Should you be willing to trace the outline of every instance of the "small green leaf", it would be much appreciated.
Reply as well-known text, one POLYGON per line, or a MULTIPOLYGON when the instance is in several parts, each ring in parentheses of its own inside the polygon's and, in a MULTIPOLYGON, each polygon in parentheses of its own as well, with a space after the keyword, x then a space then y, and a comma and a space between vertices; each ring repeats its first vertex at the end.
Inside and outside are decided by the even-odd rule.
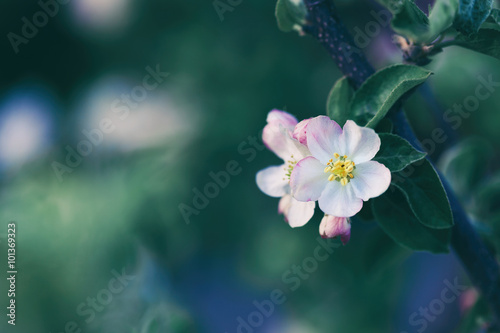
POLYGON ((374 214, 381 228, 397 243, 404 247, 418 251, 428 251, 434 253, 448 253, 448 249, 450 234, 450 229, 444 229, 440 230, 429 228, 421 224, 415 216, 404 198, 395 187, 391 186, 382 196, 375 198, 372 202, 374 214))
POLYGON ((397 172, 402 170, 409 165, 424 158, 426 154, 418 151, 406 140, 396 135, 385 133, 381 133, 379 136, 381 140, 381 146, 379 151, 373 160, 383 164, 392 172, 397 172))
POLYGON ((381 69, 367 79, 365 82, 355 94, 352 101, 349 119, 355 120, 358 124, 373 128, 377 125, 380 120, 384 118, 387 113, 400 97, 413 88, 423 83, 431 74, 431 72, 416 66, 398 64, 381 69))
POLYGON ((394 13, 391 25, 395 32, 404 36, 413 41, 419 41, 428 34, 430 28, 428 18, 422 10, 420 10, 413 0, 402 0, 398 11, 394 13))
POLYGON ((444 153, 439 162, 440 169, 456 193, 463 197, 469 197, 472 192, 481 181, 485 174, 487 169, 488 162, 493 152, 493 148, 489 145, 487 141, 476 138, 466 140, 444 153))
POLYGON ((490 14, 492 8, 493 0, 460 0, 459 5, 458 14, 455 20, 454 26, 458 31, 467 36, 472 34, 478 32, 481 26, 490 14))
POLYGON ((458 41, 460 46, 491 56, 495 58, 500 59, 500 30, 496 29, 480 29, 478 33, 473 35, 470 38, 460 34, 456 37, 456 41, 458 41))
POLYGON ((334 120, 342 127, 349 118, 350 103, 354 94, 354 91, 349 82, 348 78, 345 76, 336 81, 329 94, 327 101, 327 114, 330 118, 334 120))
POLYGON ((305 22, 305 18, 307 14, 307 10, 302 0, 297 1, 287 0, 278 0, 276 6, 275 15, 277 19, 279 29, 285 32, 289 32, 304 24, 305 22))
POLYGON ((429 15, 429 24, 430 26, 429 31, 424 38, 424 42, 430 43, 434 40, 443 32, 452 26, 454 20, 458 9, 459 4, 459 0, 436 0, 432 9, 429 15))
POLYGON ((449 202, 445 191, 438 175, 429 161, 423 158, 420 162, 410 165, 402 171, 397 173, 393 174, 391 183, 402 191, 407 199, 410 206, 415 215, 422 224, 430 228, 441 229, 449 228, 453 226, 453 218, 449 202))

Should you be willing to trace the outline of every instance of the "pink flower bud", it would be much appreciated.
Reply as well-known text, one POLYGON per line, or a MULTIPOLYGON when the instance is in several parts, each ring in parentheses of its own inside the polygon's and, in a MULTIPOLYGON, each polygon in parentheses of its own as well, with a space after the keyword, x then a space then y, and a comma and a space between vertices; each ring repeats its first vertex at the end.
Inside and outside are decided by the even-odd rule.
POLYGON ((349 241, 350 237, 350 232, 351 226, 349 218, 343 217, 337 217, 330 215, 325 215, 322 220, 319 228, 320 234, 322 238, 334 238, 340 236, 341 241, 345 245, 349 241))
POLYGON ((307 126, 309 122, 312 118, 307 119, 303 120, 296 125, 294 130, 293 133, 293 138, 297 140, 302 144, 307 146, 307 136, 306 134, 307 126))

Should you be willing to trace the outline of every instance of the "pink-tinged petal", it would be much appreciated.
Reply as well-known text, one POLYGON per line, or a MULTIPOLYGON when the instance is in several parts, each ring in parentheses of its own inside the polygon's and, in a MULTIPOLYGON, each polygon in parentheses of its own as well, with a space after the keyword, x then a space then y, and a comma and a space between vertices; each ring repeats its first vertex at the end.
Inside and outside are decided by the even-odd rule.
POLYGON ((362 199, 357 198, 352 187, 349 183, 345 186, 342 186, 340 182, 336 181, 330 181, 327 185, 320 197, 318 203, 321 210, 327 214, 339 217, 349 217, 353 216, 361 210, 363 203, 362 199))
POLYGON ((269 196, 274 197, 281 197, 289 193, 289 187, 288 180, 285 175, 285 165, 281 165, 279 166, 272 166, 264 169, 258 172, 256 176, 256 182, 260 190, 269 196))
POLYGON ((309 156, 298 162, 291 175, 290 182, 291 190, 293 197, 299 201, 305 202, 308 201, 317 201, 328 182, 328 175, 324 173, 324 168, 323 164, 313 157, 309 156))
POLYGON ((334 238, 340 236, 341 240, 344 245, 350 240, 351 229, 351 225, 349 219, 344 217, 337 217, 330 215, 325 215, 321 222, 319 229, 320 230, 320 234, 322 238, 334 238))
POLYGON ((288 143, 288 153, 292 156, 295 161, 299 161, 304 158, 310 156, 311 154, 308 148, 295 139, 291 137, 289 137, 288 143))
POLYGON ((282 126, 273 124, 269 124, 264 127, 263 132, 263 142, 269 150, 273 152, 284 161, 288 160, 290 157, 290 148, 289 139, 290 135, 286 132, 289 131, 282 126))
POLYGON ((296 126, 298 122, 296 118, 292 115, 284 111, 283 111, 275 109, 268 113, 267 119, 266 119, 268 124, 278 125, 279 128, 279 124, 280 125, 292 131, 295 126, 296 126))
POLYGON ((354 121, 348 120, 344 126, 343 130, 343 134, 340 140, 340 144, 343 148, 341 154, 347 155, 349 159, 358 164, 364 162, 371 160, 376 154, 379 151, 381 142, 379 137, 373 129, 358 126, 354 121))
MULTIPOLYGON (((291 202, 292 198, 291 194, 285 194, 280 200, 278 206, 278 213, 281 214, 285 214, 285 212, 288 212, 291 202)), ((285 219, 286 221, 286 216, 285 219)))
POLYGON ((307 146, 307 126, 309 122, 312 118, 307 119, 303 120, 296 125, 294 130, 293 133, 293 138, 297 140, 302 144, 307 146))
POLYGON ((289 204, 288 209, 284 211, 285 220, 287 221, 292 228, 300 227, 306 224, 312 217, 314 215, 315 203, 314 201, 306 202, 302 202, 298 201, 292 197, 289 204))
POLYGON ((357 197, 365 201, 383 194, 389 187, 391 180, 391 174, 389 169, 382 164, 375 161, 369 161, 360 164, 356 164, 356 167, 353 173, 354 177, 348 185, 352 186, 354 192, 357 197))
POLYGON ((319 116, 310 120, 307 126, 307 145, 312 155, 320 161, 325 167, 329 159, 334 158, 334 153, 343 154, 340 150, 341 146, 339 146, 339 139, 343 131, 337 123, 326 116, 319 116))

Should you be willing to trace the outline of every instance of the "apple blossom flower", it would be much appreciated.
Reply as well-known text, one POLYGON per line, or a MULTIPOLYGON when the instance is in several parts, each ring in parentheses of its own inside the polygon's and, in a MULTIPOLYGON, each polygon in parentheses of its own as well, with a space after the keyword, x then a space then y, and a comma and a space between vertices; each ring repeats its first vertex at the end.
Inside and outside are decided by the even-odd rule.
POLYGON ((292 137, 293 131, 298 122, 295 117, 283 111, 277 110, 273 110, 268 114, 267 123, 263 131, 263 142, 268 148, 284 161, 284 164, 277 166, 271 166, 258 172, 256 176, 256 181, 260 190, 271 197, 281 197, 278 207, 278 212, 284 215, 285 219, 291 227, 300 227, 307 223, 314 214, 315 202, 302 202, 298 201, 292 197, 289 183, 292 172, 296 164, 302 159, 310 155, 308 148, 292 137))
POLYGON ((336 122, 325 116, 320 116, 310 120, 307 125, 307 144, 312 156, 307 157, 298 162, 291 177, 290 185, 295 199, 305 202, 317 200, 321 210, 327 214, 339 217, 352 217, 361 210, 363 202, 380 195, 386 191, 390 185, 391 177, 389 169, 376 161, 371 161, 380 148, 381 140, 373 129, 358 126, 355 122, 348 120, 342 129, 336 122))
POLYGON ((343 217, 338 217, 330 215, 325 214, 320 224, 319 231, 322 238, 334 238, 340 236, 341 241, 344 245, 348 242, 350 238, 350 234, 351 226, 349 218, 343 217))

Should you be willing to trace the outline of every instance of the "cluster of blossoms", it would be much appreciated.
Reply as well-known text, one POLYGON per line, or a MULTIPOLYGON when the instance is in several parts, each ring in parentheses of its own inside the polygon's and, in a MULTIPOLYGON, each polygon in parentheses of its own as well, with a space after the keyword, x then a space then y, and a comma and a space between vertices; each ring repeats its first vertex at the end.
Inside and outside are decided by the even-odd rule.
POLYGON ((333 120, 326 116, 319 116, 298 122, 294 116, 279 110, 272 110, 267 116, 267 123, 263 131, 263 142, 273 152, 285 162, 281 165, 265 168, 257 173, 256 180, 258 187, 266 194, 272 197, 281 197, 277 211, 283 215, 292 228, 305 225, 313 216, 316 202, 325 214, 319 228, 321 237, 330 238, 339 236, 345 245, 350 239, 350 218, 361 210, 363 202, 380 195, 388 189, 391 179, 390 170, 383 165, 372 160, 380 149, 381 140, 373 129, 358 126, 354 121, 347 121, 343 129, 333 120))

